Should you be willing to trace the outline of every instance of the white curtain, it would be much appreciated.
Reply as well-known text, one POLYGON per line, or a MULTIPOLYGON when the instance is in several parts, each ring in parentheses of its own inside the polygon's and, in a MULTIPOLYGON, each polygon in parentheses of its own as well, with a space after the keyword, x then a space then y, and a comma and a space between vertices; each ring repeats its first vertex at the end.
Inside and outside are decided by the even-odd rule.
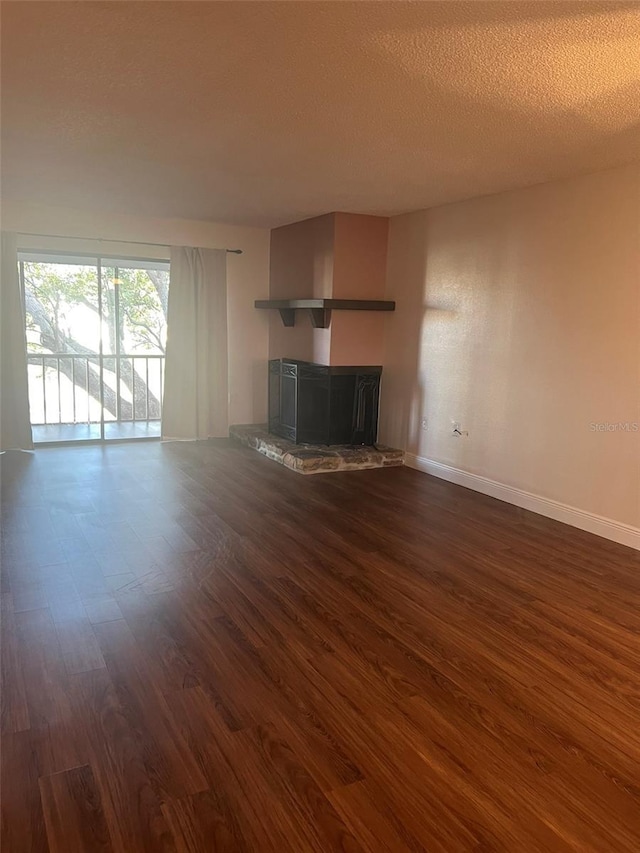
POLYGON ((29 410, 25 323, 17 266, 17 252, 16 235, 6 232, 1 233, 0 284, 0 449, 31 449, 33 445, 29 410))
POLYGON ((162 422, 162 434, 165 439, 195 440, 228 435, 228 378, 226 252, 221 250, 181 247, 173 247, 171 251, 170 283, 168 300, 166 362, 162 422))

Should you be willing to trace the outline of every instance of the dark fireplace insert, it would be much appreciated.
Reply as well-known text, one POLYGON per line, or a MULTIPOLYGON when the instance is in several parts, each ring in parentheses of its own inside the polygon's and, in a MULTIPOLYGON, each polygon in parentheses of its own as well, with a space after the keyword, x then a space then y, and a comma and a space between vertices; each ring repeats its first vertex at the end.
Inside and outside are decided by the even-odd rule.
POLYGON ((380 377, 383 368, 379 366, 330 366, 292 359, 282 358, 269 361, 269 432, 297 443, 332 445, 336 444, 375 445, 377 438, 380 377))

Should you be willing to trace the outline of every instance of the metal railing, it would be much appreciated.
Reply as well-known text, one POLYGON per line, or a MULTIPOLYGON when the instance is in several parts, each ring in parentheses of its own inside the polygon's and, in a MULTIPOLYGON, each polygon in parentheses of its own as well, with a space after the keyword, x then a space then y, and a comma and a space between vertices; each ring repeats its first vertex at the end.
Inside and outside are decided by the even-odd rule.
POLYGON ((99 423, 103 420, 113 422, 159 421, 161 417, 165 355, 109 355, 61 353, 27 353, 31 418, 32 425, 99 423))

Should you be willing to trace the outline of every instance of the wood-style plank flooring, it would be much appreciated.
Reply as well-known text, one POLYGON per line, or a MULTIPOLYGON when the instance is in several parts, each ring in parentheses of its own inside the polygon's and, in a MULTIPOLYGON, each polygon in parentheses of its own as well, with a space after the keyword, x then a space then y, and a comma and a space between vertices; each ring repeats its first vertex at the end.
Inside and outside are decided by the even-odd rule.
POLYGON ((200 444, 157 444, 54 448, 2 456, 2 764, 2 850, 8 853, 115 851, 405 851, 591 851, 640 851, 640 554, 412 470, 392 469, 301 477, 253 453, 223 441, 200 444))

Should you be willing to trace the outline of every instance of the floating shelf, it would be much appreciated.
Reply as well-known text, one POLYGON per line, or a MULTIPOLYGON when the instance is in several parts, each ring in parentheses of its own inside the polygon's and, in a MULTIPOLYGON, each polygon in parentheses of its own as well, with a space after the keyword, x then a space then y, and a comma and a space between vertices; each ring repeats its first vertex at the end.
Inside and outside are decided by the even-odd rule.
POLYGON ((274 309, 279 311, 284 325, 290 327, 295 326, 295 310, 308 310, 312 324, 314 328, 329 328, 332 310, 367 311, 395 311, 395 301, 375 300, 359 300, 311 298, 309 299, 272 299, 255 301, 255 307, 261 309, 274 309))

